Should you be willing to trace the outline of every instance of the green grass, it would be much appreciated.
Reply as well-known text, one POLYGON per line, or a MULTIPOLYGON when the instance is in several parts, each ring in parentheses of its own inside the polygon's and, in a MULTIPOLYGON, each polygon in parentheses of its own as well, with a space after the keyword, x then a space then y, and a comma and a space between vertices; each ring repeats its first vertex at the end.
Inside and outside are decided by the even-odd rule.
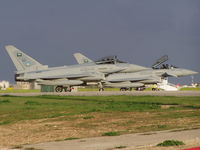
POLYGON ((172 140, 167 140, 161 143, 157 144, 157 146, 164 146, 162 147, 174 146, 185 145, 182 141, 172 140))
MULTIPOLYGON (((47 96, 24 97, 10 96, 0 96, 0 125, 11 124, 23 120, 41 119, 48 118, 57 118, 63 116, 67 116, 69 119, 74 116, 82 114, 85 115, 82 119, 92 119, 93 117, 92 113, 101 112, 99 113, 122 112, 153 112, 172 111, 182 109, 187 109, 200 110, 200 97, 177 97, 141 96, 84 96, 86 97, 78 96, 51 96, 45 95, 47 96), (160 105, 176 105, 180 106, 176 108, 163 110, 160 105)), ((187 114, 177 114, 174 111, 174 118, 189 116, 188 117, 196 116, 200 116, 196 112, 187 114)), ((165 114, 163 117, 170 117, 165 114)), ((165 126, 162 126, 158 128, 165 128, 165 126)))
POLYGON ((179 90, 184 91, 200 91, 200 87, 196 88, 182 88, 179 90))
POLYGON ((10 100, 4 99, 5 100, 0 100, 0 104, 6 103, 10 103, 10 100))
POLYGON ((12 122, 8 120, 5 121, 2 121, 1 120, 0 125, 4 125, 9 124, 12 122))
POLYGON ((115 147, 115 149, 123 149, 128 147, 126 146, 119 146, 115 147))
POLYGON ((70 138, 66 138, 63 140, 74 140, 79 139, 81 138, 71 137, 70 138))
POLYGON ((15 145, 17 146, 13 146, 12 149, 22 149, 24 147, 21 145, 15 145))
POLYGON ((92 119, 96 117, 93 116, 87 116, 83 117, 83 119, 92 119))
POLYGON ((103 133, 102 136, 119 136, 121 134, 118 132, 105 132, 107 133, 103 133))
POLYGON ((167 130, 178 126, 176 124, 175 126, 169 125, 171 126, 167 125, 143 125, 145 126, 141 126, 137 128, 137 130, 145 132, 150 131, 156 131, 167 130))

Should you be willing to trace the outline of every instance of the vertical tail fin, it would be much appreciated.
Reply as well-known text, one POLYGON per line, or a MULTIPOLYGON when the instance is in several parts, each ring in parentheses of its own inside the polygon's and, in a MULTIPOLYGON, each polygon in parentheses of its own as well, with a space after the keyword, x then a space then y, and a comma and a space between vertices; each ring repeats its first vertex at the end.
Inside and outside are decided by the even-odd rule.
POLYGON ((37 61, 26 54, 22 52, 22 51, 11 45, 7 45, 6 47, 5 45, 5 49, 6 49, 14 64, 18 72, 19 71, 27 71, 38 70, 46 68, 48 68, 48 66, 45 66, 41 64, 37 61))
POLYGON ((74 56, 75 58, 79 65, 80 64, 81 64, 93 62, 93 61, 82 54, 80 53, 75 53, 74 56))

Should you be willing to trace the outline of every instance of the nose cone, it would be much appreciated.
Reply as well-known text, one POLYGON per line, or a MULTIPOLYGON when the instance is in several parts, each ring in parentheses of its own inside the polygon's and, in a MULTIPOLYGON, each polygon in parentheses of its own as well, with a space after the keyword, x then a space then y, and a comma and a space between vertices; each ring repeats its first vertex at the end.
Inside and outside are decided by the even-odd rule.
POLYGON ((197 74, 199 73, 191 70, 185 69, 184 68, 181 72, 183 73, 183 76, 188 76, 197 74))

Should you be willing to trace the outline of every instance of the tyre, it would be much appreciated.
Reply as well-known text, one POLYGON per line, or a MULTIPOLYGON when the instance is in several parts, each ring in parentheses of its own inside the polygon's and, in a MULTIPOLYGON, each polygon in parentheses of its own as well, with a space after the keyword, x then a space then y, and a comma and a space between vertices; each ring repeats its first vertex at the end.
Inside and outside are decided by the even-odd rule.
POLYGON ((55 89, 56 92, 62 92, 63 91, 63 87, 61 86, 57 86, 55 89))

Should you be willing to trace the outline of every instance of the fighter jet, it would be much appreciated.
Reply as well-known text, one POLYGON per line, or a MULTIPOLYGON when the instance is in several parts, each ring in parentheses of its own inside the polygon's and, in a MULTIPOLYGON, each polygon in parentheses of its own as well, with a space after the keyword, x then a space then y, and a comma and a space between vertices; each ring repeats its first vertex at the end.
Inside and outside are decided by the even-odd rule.
POLYGON ((23 52, 12 45, 5 46, 5 47, 15 66, 17 70, 15 76, 15 81, 35 81, 42 85, 56 85, 56 92, 62 92, 65 88, 65 90, 70 92, 71 86, 78 85, 86 85, 90 82, 94 82, 99 83, 100 90, 101 89, 106 86, 113 87, 122 87, 120 88, 128 87, 132 88, 133 87, 141 87, 145 84, 149 82, 149 83, 156 82, 162 77, 167 76, 182 76, 196 73, 189 70, 177 70, 173 71, 157 69, 156 67, 152 69, 145 67, 133 64, 129 64, 118 60, 117 57, 106 57, 99 60, 95 62, 79 53, 75 55, 77 57, 80 64, 67 66, 55 67, 48 67, 47 65, 43 65, 23 52))
POLYGON ((103 73, 99 72, 94 68, 96 67, 88 67, 88 65, 73 65, 69 66, 53 67, 48 67, 47 65, 43 65, 20 50, 15 47, 11 45, 5 46, 5 50, 6 49, 14 64, 17 70, 15 76, 15 80, 18 81, 35 81, 42 85, 55 85, 56 87, 56 91, 61 93, 64 89, 70 92, 71 88, 69 87, 76 85, 83 85, 87 82, 97 82, 101 81, 106 78, 105 77, 103 73))
MULTIPOLYGON (((166 64, 162 64, 168 60, 168 56, 164 55, 153 64, 151 68, 140 66, 141 69, 136 68, 135 70, 129 68, 129 65, 135 65, 133 64, 128 64, 118 60, 115 56, 113 60, 113 65, 117 65, 122 67, 123 68, 122 66, 126 66, 126 69, 120 71, 116 73, 108 74, 105 79, 105 80, 99 83, 99 86, 100 90, 103 90, 103 87, 116 87, 121 89, 122 90, 130 89, 134 88, 139 89, 144 89, 146 84, 156 84, 161 82, 163 78, 172 77, 179 77, 193 75, 198 73, 196 72, 191 70, 179 68, 171 65, 166 64)), ((75 53, 74 56, 79 64, 94 63, 94 61, 93 61, 82 54, 78 53, 75 53)), ((110 59, 105 58, 100 60, 101 61, 96 61, 97 64, 102 63, 111 62, 110 59)))
POLYGON ((163 79, 169 77, 180 77, 192 75, 197 74, 197 72, 190 70, 178 68, 171 67, 173 68, 163 69, 149 69, 151 68, 141 71, 140 71, 133 73, 122 73, 112 74, 106 77, 105 82, 101 84, 103 84, 103 86, 108 87, 117 87, 121 88, 121 90, 129 88, 134 88, 138 89, 145 88, 145 85, 150 84, 156 84, 161 82, 162 80, 163 79))
POLYGON ((165 79, 169 77, 180 77, 193 75, 199 73, 191 70, 180 68, 173 66, 174 65, 163 64, 162 67, 158 68, 148 68, 148 69, 132 73, 123 73, 111 74, 108 76, 106 78, 104 83, 101 84, 106 87, 118 87, 122 90, 130 90, 133 88, 135 88, 137 90, 144 90, 146 85, 150 84, 154 84, 161 83, 163 79, 165 79))

